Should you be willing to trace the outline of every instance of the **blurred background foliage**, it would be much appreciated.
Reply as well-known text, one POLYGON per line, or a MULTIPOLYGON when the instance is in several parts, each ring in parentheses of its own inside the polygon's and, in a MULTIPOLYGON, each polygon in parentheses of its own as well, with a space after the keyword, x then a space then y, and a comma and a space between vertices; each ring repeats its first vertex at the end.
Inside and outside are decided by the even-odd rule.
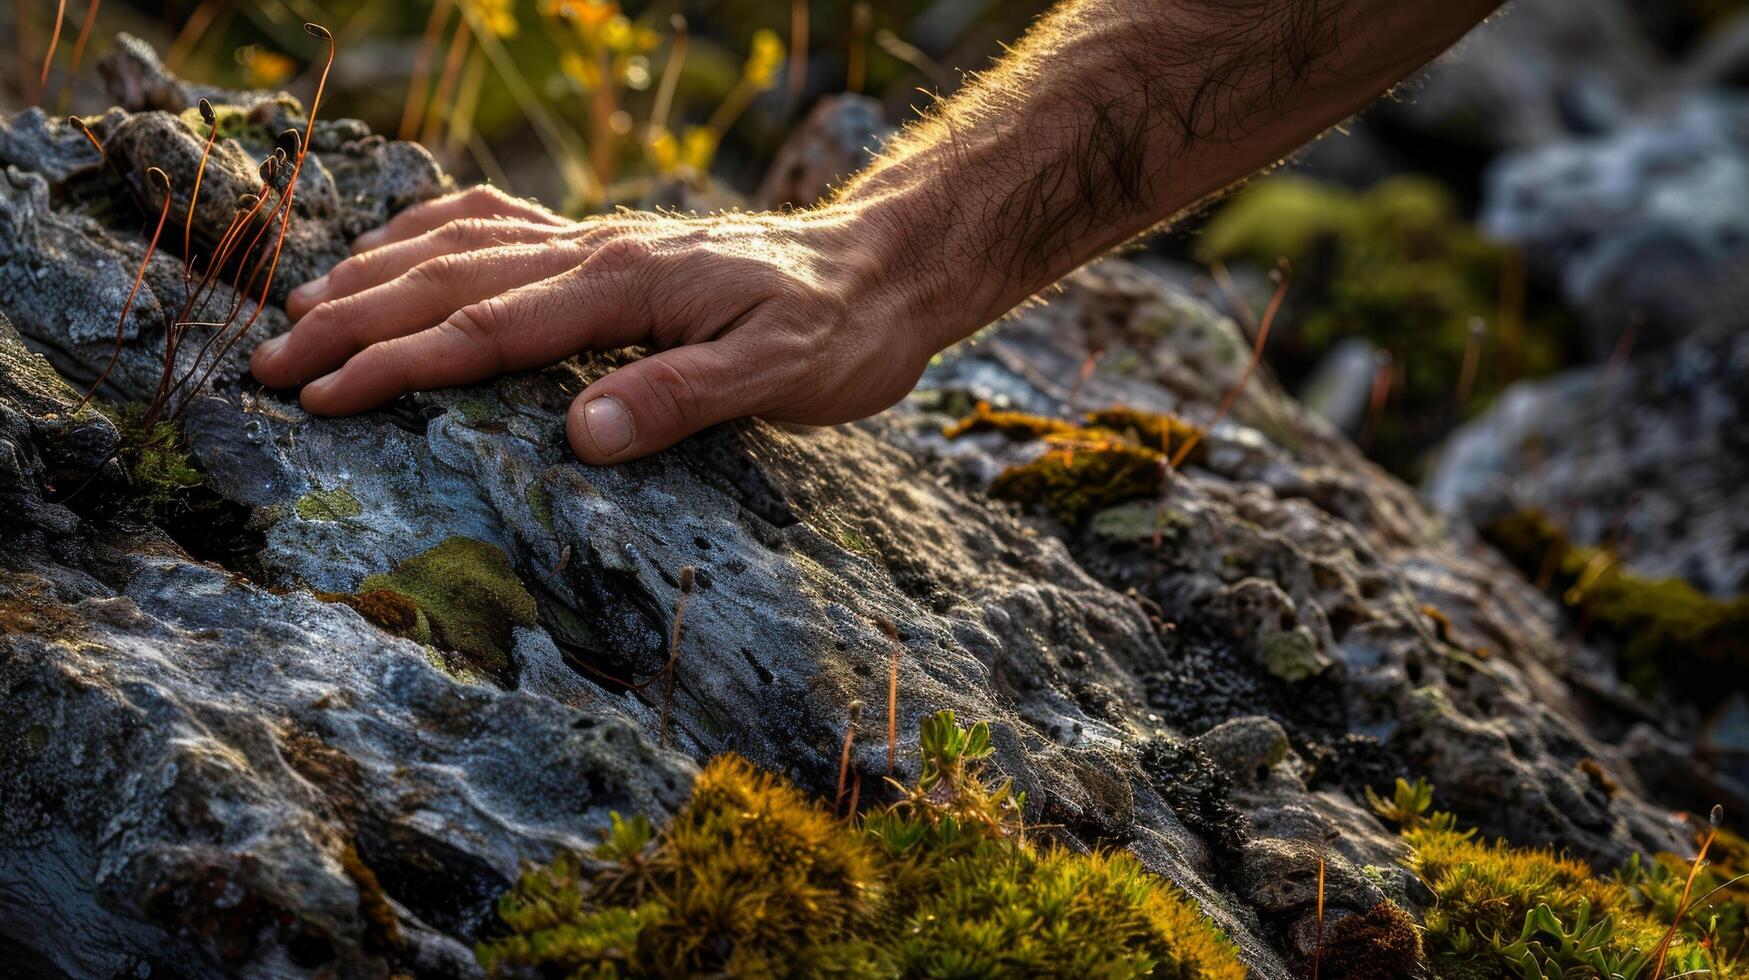
MULTIPOLYGON (((377 131, 424 141, 463 181, 485 179, 576 213, 642 197, 639 179, 657 176, 701 181, 708 175, 743 191, 755 185, 784 137, 819 95, 854 90, 878 98, 897 121, 961 82, 960 69, 980 68, 1047 6, 1046 0, 655 0, 645 3, 590 0, 107 0, 98 10, 86 66, 103 53, 118 30, 153 42, 174 72, 215 85, 289 90, 308 99, 322 51, 300 28, 311 21, 330 27, 340 45, 325 115, 361 118, 377 131)), ((19 0, 3 13, 17 42, 16 71, 6 73, 4 103, 35 103, 36 73, 57 12, 52 0, 19 0)), ((47 85, 51 108, 62 87, 75 32, 87 10, 85 0, 68 0, 61 52, 47 85)), ((101 108, 102 95, 87 67, 60 106, 88 113, 101 108)))

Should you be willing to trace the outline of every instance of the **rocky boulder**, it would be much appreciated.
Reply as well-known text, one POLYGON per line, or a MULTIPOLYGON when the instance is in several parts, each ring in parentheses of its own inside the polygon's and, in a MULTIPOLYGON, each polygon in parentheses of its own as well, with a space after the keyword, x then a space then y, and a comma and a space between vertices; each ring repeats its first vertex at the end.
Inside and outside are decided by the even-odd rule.
MULTIPOLYGON (((852 703, 885 704, 891 623, 899 639, 899 730, 943 707, 992 724, 998 768, 1028 794, 1029 818, 1074 847, 1122 847, 1185 890, 1235 939, 1256 976, 1282 978, 1313 942, 1319 859, 1327 859, 1330 913, 1363 913, 1388 897, 1413 910, 1427 899, 1363 794, 1400 776, 1428 776, 1445 806, 1490 833, 1612 864, 1637 849, 1684 847, 1617 748, 1618 710, 1573 682, 1555 608, 1524 580, 1259 375, 1161 492, 1112 500, 1071 526, 1030 501, 994 502, 986 491, 1004 469, 1058 450, 998 432, 947 439, 942 430, 981 401, 1065 419, 1120 405, 1209 426, 1249 347, 1234 323, 1165 281, 1119 260, 1076 274, 1061 293, 944 356, 907 403, 867 423, 803 432, 750 421, 717 428, 653 458, 606 470, 579 464, 563 442, 563 410, 588 381, 636 353, 591 356, 339 420, 306 416, 290 393, 262 391, 241 368, 249 345, 287 327, 272 298, 396 208, 449 187, 424 151, 363 134, 355 123, 317 124, 312 189, 253 333, 186 394, 179 435, 202 482, 149 505, 125 459, 129 419, 107 405, 149 398, 163 371, 163 334, 185 290, 179 240, 153 256, 100 402, 79 404, 110 352, 125 293, 145 251, 139 212, 155 205, 142 168, 162 166, 182 194, 191 88, 153 73, 138 47, 107 71, 121 105, 91 127, 118 147, 112 169, 39 113, 0 119, 0 303, 15 325, 0 340, 0 954, 50 975, 477 975, 469 947, 492 929, 493 902, 525 862, 586 846, 615 810, 662 816, 680 805, 698 761, 731 750, 821 795, 832 791, 852 703), (642 685, 667 663, 677 634, 672 684, 642 685)), ((870 806, 881 803, 887 746, 864 738, 852 756, 870 806)), ((243 138, 220 159, 231 178, 269 151, 243 138)), ((231 212, 196 208, 194 237, 215 241, 231 212)))

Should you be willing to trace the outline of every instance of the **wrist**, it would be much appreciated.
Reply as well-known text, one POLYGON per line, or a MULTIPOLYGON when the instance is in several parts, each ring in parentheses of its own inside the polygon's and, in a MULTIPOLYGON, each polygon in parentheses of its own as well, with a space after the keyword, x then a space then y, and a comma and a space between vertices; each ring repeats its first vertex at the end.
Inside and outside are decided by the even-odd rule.
POLYGON ((851 193, 814 212, 834 231, 834 248, 847 264, 852 281, 851 294, 865 307, 921 343, 925 359, 966 337, 1005 314, 1025 296, 1005 297, 1000 278, 965 248, 964 233, 931 191, 912 184, 862 183, 851 193))

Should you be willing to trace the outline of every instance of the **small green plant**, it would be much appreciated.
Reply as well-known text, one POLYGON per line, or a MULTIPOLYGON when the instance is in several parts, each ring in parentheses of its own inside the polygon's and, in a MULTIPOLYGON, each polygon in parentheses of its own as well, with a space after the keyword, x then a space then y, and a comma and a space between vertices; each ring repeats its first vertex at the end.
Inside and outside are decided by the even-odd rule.
POLYGON ((188 493, 203 484, 203 477, 194 467, 178 426, 167 420, 147 422, 148 407, 130 403, 117 414, 116 420, 119 437, 116 454, 136 493, 155 512, 161 513, 185 499, 188 493))
POLYGON ((1430 811, 1431 789, 1423 780, 1399 780, 1392 800, 1368 793, 1376 810, 1399 823, 1411 853, 1405 864, 1420 877, 1436 900, 1425 916, 1425 941, 1438 977, 1456 980, 1509 977, 1603 980, 1659 980, 1679 976, 1705 976, 1726 980, 1747 976, 1715 921, 1700 922, 1685 916, 1691 905, 1712 907, 1713 893, 1703 893, 1702 901, 1690 903, 1689 863, 1668 855, 1649 867, 1634 859, 1615 875, 1599 875, 1584 863, 1551 851, 1477 841, 1474 829, 1458 830, 1452 814, 1430 811))
POLYGON ((1395 782, 1393 797, 1387 801, 1368 786, 1365 791, 1369 804, 1378 815, 1406 830, 1422 826, 1428 822, 1428 813, 1432 805, 1433 787, 1424 777, 1417 777, 1413 783, 1399 776, 1395 782))
POLYGON ((685 807, 658 833, 642 820, 616 817, 591 856, 561 856, 548 866, 529 868, 498 904, 509 935, 481 944, 478 958, 490 975, 669 977, 696 975, 764 976, 1167 977, 1182 980, 1238 980, 1246 974, 1231 943, 1178 890, 1150 875, 1130 856, 1033 847, 1020 837, 1019 797, 1005 781, 991 785, 981 774, 994 750, 988 725, 960 726, 950 711, 925 719, 919 745, 925 775, 899 802, 861 822, 838 820, 783 781, 729 755, 705 766, 685 807))

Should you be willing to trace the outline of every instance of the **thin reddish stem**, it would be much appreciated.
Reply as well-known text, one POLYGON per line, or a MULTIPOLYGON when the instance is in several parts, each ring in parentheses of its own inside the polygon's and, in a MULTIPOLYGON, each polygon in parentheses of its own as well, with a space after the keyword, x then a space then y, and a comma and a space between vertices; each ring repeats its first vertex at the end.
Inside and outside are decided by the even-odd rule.
POLYGON ((41 69, 37 90, 39 101, 46 90, 46 84, 52 65, 53 58, 56 52, 63 24, 66 6, 66 0, 59 0, 50 39, 41 69))
POLYGON ((85 16, 75 42, 68 71, 69 85, 71 79, 77 72, 81 64, 86 46, 93 28, 97 13, 101 4, 101 0, 90 0, 85 16))
MULTIPOLYGON (((1228 390, 1212 419, 1202 431, 1210 431, 1224 419, 1259 365, 1273 323, 1279 311, 1289 286, 1289 277, 1284 273, 1280 277, 1277 287, 1259 325, 1254 345, 1247 363, 1238 380, 1228 390)), ((1188 437, 1171 458, 1171 470, 1178 470, 1200 442, 1203 433, 1197 432, 1188 437)))
POLYGON ((72 413, 76 415, 92 401, 98 390, 107 380, 118 360, 125 340, 125 330, 128 315, 142 285, 145 273, 168 218, 171 200, 171 187, 168 175, 162 169, 152 168, 148 171, 148 177, 154 174, 163 182, 165 199, 158 220, 119 316, 114 348, 108 362, 87 393, 72 413))
POLYGON ((204 173, 216 135, 216 115, 207 99, 202 98, 199 103, 200 113, 209 126, 209 134, 205 142, 198 165, 185 220, 183 257, 184 261, 184 276, 185 288, 191 277, 192 263, 191 238, 192 225, 197 207, 204 173))
MULTIPOLYGON (((1698 853, 1692 863, 1674 916, 1664 936, 1656 948, 1656 960, 1651 980, 1662 980, 1669 951, 1678 933, 1681 922, 1687 913, 1693 886, 1700 870, 1704 865, 1707 852, 1716 838, 1718 831, 1716 824, 1710 827, 1701 842, 1698 853)), ((1720 808, 1715 808, 1716 815, 1720 808)))

